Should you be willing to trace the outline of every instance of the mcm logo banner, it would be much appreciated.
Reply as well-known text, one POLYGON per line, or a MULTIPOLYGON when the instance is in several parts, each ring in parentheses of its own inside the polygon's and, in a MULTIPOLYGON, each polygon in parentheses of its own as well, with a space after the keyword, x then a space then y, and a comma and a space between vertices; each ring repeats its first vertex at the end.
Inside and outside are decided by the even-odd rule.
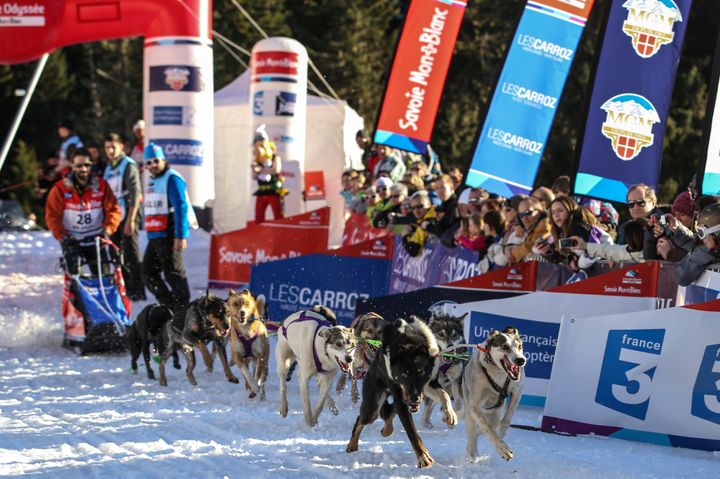
POLYGON ((639 155, 643 148, 650 146, 654 143, 654 136, 652 132, 653 125, 660 122, 660 118, 653 104, 643 96, 630 93, 625 93, 609 99, 601 107, 607 114, 606 119, 602 126, 602 135, 611 140, 612 148, 618 158, 624 161, 630 161, 639 155))
POLYGON ((660 51, 662 46, 673 42, 675 35, 673 30, 675 22, 682 22, 682 14, 676 3, 672 0, 627 0, 622 6, 628 10, 628 16, 622 27, 622 31, 632 39, 632 47, 641 58, 650 58, 660 51))

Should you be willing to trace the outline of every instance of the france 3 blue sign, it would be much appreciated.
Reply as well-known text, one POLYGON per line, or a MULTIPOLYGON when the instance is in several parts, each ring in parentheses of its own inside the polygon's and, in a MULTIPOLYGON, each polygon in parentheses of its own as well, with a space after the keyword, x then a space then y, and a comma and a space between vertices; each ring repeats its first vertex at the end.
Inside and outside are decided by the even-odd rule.
POLYGON ((691 414, 705 420, 720 424, 720 344, 716 344, 707 346, 704 353, 692 393, 691 414))
POLYGON ((160 65, 150 67, 149 82, 149 91, 201 92, 205 90, 205 84, 201 69, 199 67, 186 65, 160 65))
POLYGON ((202 166, 204 159, 204 145, 201 141, 182 139, 151 139, 150 141, 162 147, 168 162, 172 165, 179 165, 202 166))
POLYGON ((666 329, 648 329, 646 330, 613 330, 609 331, 596 394, 595 402, 609 408, 644 421, 647 413, 652 391, 652 383, 661 354, 666 329))
POLYGON ((386 293, 389 270, 389 261, 378 259, 312 254, 299 257, 252 265, 250 289, 254 294, 264 294, 269 304, 269 316, 272 321, 280 322, 289 314, 321 304, 331 308, 336 314, 339 324, 349 326, 355 316, 355 310, 358 300, 382 295, 386 293))
POLYGON ((481 187, 507 197, 520 193, 529 193, 532 188, 545 145, 575 52, 593 1, 575 2, 581 4, 582 12, 573 11, 573 6, 547 1, 528 1, 510 47, 484 123, 478 138, 465 184, 475 187, 481 187))
POLYGON ((549 380, 550 378, 560 325, 557 323, 529 320, 482 312, 472 311, 470 317, 469 343, 474 344, 484 342, 492 330, 497 330, 501 331, 508 326, 516 327, 523 341, 524 354, 527 360, 525 368, 525 373, 528 378, 535 378, 549 380))
POLYGON ((580 153, 579 167, 575 182, 575 193, 620 202, 626 201, 627 187, 637 183, 645 183, 657 189, 662 154, 665 126, 676 73, 684 38, 692 0, 625 0, 612 3, 601 51, 580 153))

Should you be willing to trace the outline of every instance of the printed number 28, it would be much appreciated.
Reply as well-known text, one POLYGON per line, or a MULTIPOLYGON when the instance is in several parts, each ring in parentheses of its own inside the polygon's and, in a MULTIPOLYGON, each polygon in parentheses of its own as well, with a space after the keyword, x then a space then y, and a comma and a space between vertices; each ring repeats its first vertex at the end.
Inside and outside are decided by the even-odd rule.
POLYGON ((92 220, 92 218, 91 214, 79 214, 77 220, 77 224, 80 225, 87 225, 91 224, 92 220))
POLYGON ((628 382, 626 385, 612 384, 612 395, 619 401, 625 404, 632 405, 640 404, 648 400, 651 394, 652 377, 647 372, 656 366, 659 356, 652 354, 630 349, 622 348, 620 354, 620 361, 631 363, 638 365, 624 372, 628 382), (630 392, 629 387, 632 382, 637 384, 636 392, 630 392))

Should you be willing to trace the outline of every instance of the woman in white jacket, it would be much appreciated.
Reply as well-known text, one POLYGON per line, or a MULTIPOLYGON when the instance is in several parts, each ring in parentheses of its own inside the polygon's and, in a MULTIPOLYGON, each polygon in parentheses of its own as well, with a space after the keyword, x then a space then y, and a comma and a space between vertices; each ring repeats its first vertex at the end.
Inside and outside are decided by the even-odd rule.
POLYGON ((585 257, 592 261, 602 259, 613 262, 632 262, 636 263, 644 261, 643 252, 643 243, 644 233, 648 222, 646 218, 638 218, 627 223, 625 229, 625 237, 627 244, 620 245, 604 243, 588 243, 578 236, 571 237, 578 244, 571 249, 581 257, 581 263, 585 257))

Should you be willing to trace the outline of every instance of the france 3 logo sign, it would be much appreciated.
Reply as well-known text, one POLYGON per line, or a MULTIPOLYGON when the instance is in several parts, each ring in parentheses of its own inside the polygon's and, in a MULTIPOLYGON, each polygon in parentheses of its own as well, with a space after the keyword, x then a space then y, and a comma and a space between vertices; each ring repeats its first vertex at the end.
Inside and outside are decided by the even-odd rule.
POLYGON ((641 420, 645 419, 649 405, 652 387, 652 382, 661 353, 665 333, 665 329, 650 329, 646 330, 613 330, 609 331, 595 399, 596 403, 627 415, 641 420))
POLYGON ((276 98, 276 109, 275 114, 278 116, 294 116, 297 98, 297 94, 290 92, 281 91, 276 98))
POLYGON ((606 119, 601 128, 603 136, 611 140, 612 149, 620 160, 629 161, 638 156, 643 148, 651 146, 654 140, 654 136, 652 132, 653 125, 660 122, 660 118, 653 104, 643 96, 630 93, 624 93, 613 97, 606 101, 601 107, 607 114, 606 119))
POLYGON ((259 91, 254 94, 253 99, 253 114, 256 116, 262 116, 264 113, 264 91, 259 91))
POLYGON ((691 414, 699 418, 718 424, 720 424, 720 344, 707 346, 704 353, 692 393, 691 414))
POLYGON ((622 31, 632 39, 632 47, 641 58, 649 58, 655 55, 663 45, 672 43, 675 34, 673 30, 675 22, 682 22, 682 15, 676 3, 672 0, 627 0, 622 6, 628 10, 628 16, 622 27, 622 31))

